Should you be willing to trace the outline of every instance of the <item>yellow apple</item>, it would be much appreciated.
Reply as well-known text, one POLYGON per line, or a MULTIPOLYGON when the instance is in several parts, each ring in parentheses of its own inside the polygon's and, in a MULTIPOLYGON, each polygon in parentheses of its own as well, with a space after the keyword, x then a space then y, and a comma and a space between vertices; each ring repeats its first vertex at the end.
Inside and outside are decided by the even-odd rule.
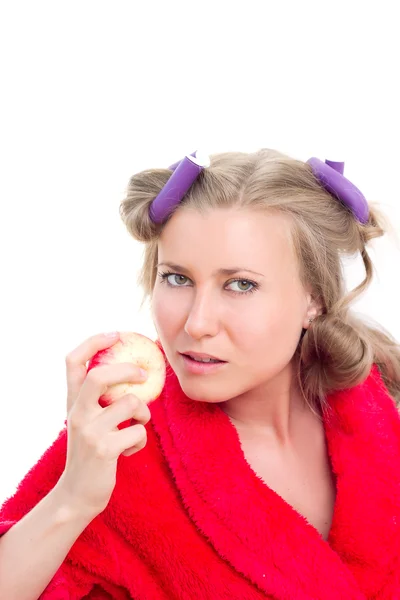
MULTIPOLYGON (((109 386, 106 391, 99 399, 100 406, 104 407, 128 394, 133 394, 147 404, 156 399, 161 393, 165 382, 166 372, 166 365, 164 357, 160 349, 154 342, 144 335, 132 332, 120 332, 118 341, 112 346, 96 353, 88 363, 87 371, 99 366, 125 362, 130 362, 145 370, 148 376, 146 381, 139 383, 120 383, 109 386)), ((122 423, 120 427, 131 425, 130 421, 122 423)))

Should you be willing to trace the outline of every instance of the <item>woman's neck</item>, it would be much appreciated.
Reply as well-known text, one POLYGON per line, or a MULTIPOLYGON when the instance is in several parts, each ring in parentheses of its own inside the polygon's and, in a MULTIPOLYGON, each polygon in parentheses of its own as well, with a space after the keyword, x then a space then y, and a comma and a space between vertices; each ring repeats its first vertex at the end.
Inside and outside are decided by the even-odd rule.
POLYGON ((261 386, 221 403, 220 408, 225 412, 237 429, 253 430, 255 434, 259 433, 269 438, 282 446, 286 446, 291 440, 293 436, 293 425, 298 422, 299 416, 311 411, 303 397, 293 373, 293 367, 289 365, 280 372, 274 379, 261 386))

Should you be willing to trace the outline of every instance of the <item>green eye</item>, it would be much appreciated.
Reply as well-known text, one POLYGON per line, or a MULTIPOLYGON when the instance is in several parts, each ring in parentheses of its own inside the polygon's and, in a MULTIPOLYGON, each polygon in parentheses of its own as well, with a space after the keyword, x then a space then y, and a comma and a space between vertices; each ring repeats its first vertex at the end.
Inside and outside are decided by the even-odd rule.
POLYGON ((188 278, 185 276, 178 274, 170 274, 166 276, 166 277, 168 284, 175 287, 181 287, 187 282, 188 278))
MULTIPOLYGON (((237 285, 238 287, 239 292, 246 292, 250 291, 255 287, 254 283, 251 282, 247 280, 236 280, 230 283, 230 285, 237 285)), ((236 291, 238 290, 234 290, 232 291, 236 291)))
MULTIPOLYGON (((234 294, 243 296, 246 294, 254 292, 259 288, 259 284, 253 281, 244 279, 237 279, 229 282, 226 286, 230 286, 237 285, 237 290, 227 287, 223 288, 226 289, 234 294)), ((182 275, 178 273, 168 272, 161 272, 157 274, 159 275, 161 282, 165 282, 171 287, 189 287, 188 282, 192 281, 186 276, 182 275)))
POLYGON ((173 277, 176 283, 179 285, 184 284, 187 279, 187 277, 178 274, 174 274, 173 277))
POLYGON ((188 281, 187 277, 176 273, 168 272, 162 272, 158 274, 161 279, 161 281, 166 281, 169 286, 174 287, 186 287, 186 285, 183 285, 188 281))

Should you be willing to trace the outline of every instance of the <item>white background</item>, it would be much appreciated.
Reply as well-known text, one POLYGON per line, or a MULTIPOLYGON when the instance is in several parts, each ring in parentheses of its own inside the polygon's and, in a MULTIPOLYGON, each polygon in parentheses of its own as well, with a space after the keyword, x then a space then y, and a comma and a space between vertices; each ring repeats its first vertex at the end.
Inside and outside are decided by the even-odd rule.
MULTIPOLYGON (((130 175, 146 167, 165 167, 199 147, 208 152, 272 147, 304 160, 312 156, 346 161, 345 173, 372 200, 380 200, 396 231, 400 232, 400 203, 398 187, 400 120, 398 8, 396 2, 315 1, 165 2, 143 1, 7 1, 0 5, 1 90, 0 95, 1 382, 0 405, 0 502, 14 491, 21 478, 54 439, 65 420, 65 355, 91 334, 109 330, 136 330, 155 338, 148 311, 138 312, 141 294, 135 283, 142 250, 125 231, 117 211, 130 175)), ((374 245, 378 278, 356 308, 380 322, 400 339, 400 320, 398 316, 399 247, 387 237, 374 245)), ((355 286, 364 276, 357 258, 348 268, 349 286, 355 286)))

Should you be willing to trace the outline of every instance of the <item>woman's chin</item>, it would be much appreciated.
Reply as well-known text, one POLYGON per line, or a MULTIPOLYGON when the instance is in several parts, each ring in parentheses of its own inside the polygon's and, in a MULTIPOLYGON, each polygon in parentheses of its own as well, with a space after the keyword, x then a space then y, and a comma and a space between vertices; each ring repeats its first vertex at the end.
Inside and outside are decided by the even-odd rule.
POLYGON ((216 404, 226 401, 237 394, 230 394, 226 388, 226 386, 221 386, 221 383, 209 381, 191 381, 183 375, 178 374, 178 378, 183 392, 190 399, 194 401, 204 402, 216 404))

